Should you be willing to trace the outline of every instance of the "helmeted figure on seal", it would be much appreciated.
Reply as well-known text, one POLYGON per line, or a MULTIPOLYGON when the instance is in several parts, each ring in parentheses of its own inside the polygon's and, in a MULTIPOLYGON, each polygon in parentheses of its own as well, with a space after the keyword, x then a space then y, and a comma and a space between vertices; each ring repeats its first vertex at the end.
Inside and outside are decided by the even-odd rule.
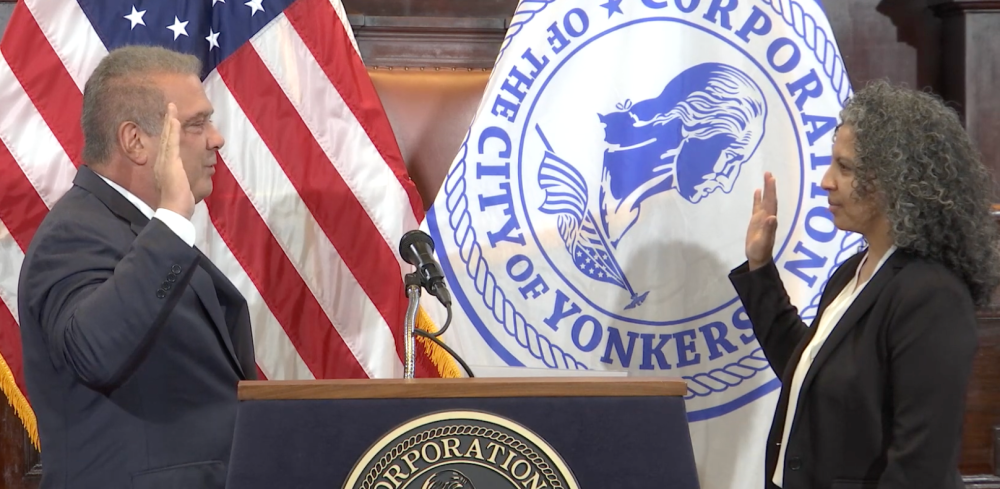
POLYGON ((760 88, 749 76, 734 67, 717 63, 705 63, 687 69, 669 82, 658 97, 634 103, 628 101, 618 106, 619 111, 597 115, 605 127, 605 141, 609 147, 604 151, 599 200, 599 218, 591 215, 588 182, 575 166, 557 155, 537 125, 536 130, 547 148, 539 167, 538 182, 546 197, 539 211, 557 216, 559 233, 577 269, 592 280, 618 285, 630 295, 625 310, 641 306, 649 292, 634 289, 614 254, 621 240, 638 220, 642 203, 651 196, 674 189, 687 201, 697 203, 718 188, 727 193, 731 191, 741 168, 752 156, 763 139, 768 106, 760 88))
POLYGON ((598 115, 605 128, 605 140, 610 147, 605 151, 600 196, 601 225, 614 247, 637 221, 643 201, 649 197, 670 190, 677 190, 684 199, 695 204, 717 189, 727 193, 731 191, 742 166, 753 155, 764 135, 767 106, 762 90, 749 76, 735 67, 718 63, 705 63, 689 68, 670 81, 658 97, 634 103, 627 101, 619 106, 619 111, 598 115))
POLYGON ((433 474, 432 476, 428 478, 421 489, 476 489, 470 479, 460 472, 456 470, 442 470, 433 474))

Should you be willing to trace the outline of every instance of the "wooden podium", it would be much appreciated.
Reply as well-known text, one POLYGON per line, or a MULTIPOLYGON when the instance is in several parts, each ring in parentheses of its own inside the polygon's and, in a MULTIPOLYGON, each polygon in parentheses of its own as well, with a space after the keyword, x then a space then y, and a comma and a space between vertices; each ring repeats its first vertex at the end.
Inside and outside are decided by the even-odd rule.
POLYGON ((241 382, 239 389, 240 402, 227 483, 228 488, 247 489, 280 487, 299 488, 435 489, 648 488, 697 489, 698 483, 683 397, 687 386, 680 380, 638 378, 479 378, 465 379, 274 381, 241 382))

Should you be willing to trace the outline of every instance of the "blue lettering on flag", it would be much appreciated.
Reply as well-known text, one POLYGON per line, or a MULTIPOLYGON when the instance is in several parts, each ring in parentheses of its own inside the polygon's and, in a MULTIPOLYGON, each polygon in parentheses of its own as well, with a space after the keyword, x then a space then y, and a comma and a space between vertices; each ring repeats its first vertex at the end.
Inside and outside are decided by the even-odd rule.
POLYGON ((779 239, 773 256, 793 300, 807 320, 833 267, 856 250, 857 240, 834 228, 820 181, 830 162, 831 137, 850 86, 828 28, 814 0, 653 0, 595 3, 522 0, 513 16, 483 102, 426 221, 455 299, 464 314, 452 335, 477 335, 487 350, 469 350, 482 362, 566 369, 609 369, 677 375, 687 381, 690 420, 707 419, 729 413, 779 386, 755 339, 752 325, 726 277, 741 262, 750 201, 766 170, 777 175, 779 184, 779 239))

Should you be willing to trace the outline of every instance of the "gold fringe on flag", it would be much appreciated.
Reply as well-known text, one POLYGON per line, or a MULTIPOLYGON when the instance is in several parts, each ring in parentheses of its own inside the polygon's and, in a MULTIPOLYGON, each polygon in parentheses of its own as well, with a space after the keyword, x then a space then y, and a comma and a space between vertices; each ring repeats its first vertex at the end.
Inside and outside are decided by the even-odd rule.
MULTIPOLYGON (((423 336, 417 336, 417 340, 424 346, 425 351, 433 364, 438 369, 439 375, 443 378, 457 378, 462 376, 456 363, 452 357, 439 346, 423 336)), ((416 327, 429 333, 436 333, 438 329, 429 316, 422 307, 419 307, 416 327)))
POLYGON ((0 355, 0 389, 6 397, 8 401, 18 416, 29 435, 30 439, 36 450, 40 450, 40 445, 38 437, 37 426, 35 415, 28 402, 16 384, 14 378, 13 374, 2 355, 0 355))
MULTIPOLYGON (((13 374, 2 355, 0 355, 0 390, 4 394, 28 433, 30 439, 36 450, 40 450, 35 414, 15 382, 13 374)), ((448 353, 429 340, 418 336, 418 340, 424 347, 425 351, 442 378, 457 378, 461 376, 458 366, 448 353)), ((417 327, 430 333, 438 332, 437 327, 421 306, 418 313, 417 327)))

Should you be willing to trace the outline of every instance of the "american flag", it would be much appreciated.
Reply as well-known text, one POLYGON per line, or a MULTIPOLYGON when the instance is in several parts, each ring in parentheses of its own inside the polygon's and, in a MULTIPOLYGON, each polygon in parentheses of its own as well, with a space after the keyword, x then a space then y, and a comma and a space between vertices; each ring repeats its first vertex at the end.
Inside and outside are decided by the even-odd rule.
MULTIPOLYGON (((383 378, 402 377, 402 333, 406 304, 402 276, 412 269, 395 252, 400 237, 423 220, 421 199, 407 173, 387 118, 361 58, 340 0, 21 0, 15 8, 0 45, 0 296, 0 384, 31 434, 35 423, 23 381, 17 307, 17 280, 25 249, 49 208, 69 189, 80 162, 83 139, 80 125, 82 90, 90 73, 109 50, 128 44, 156 44, 198 56, 204 64, 203 85, 216 110, 214 121, 228 142, 220 152, 213 193, 196 211, 197 244, 242 292, 250 307, 259 373, 267 379, 383 378)), ((417 376, 457 376, 454 364, 425 344, 417 363, 417 376)))

